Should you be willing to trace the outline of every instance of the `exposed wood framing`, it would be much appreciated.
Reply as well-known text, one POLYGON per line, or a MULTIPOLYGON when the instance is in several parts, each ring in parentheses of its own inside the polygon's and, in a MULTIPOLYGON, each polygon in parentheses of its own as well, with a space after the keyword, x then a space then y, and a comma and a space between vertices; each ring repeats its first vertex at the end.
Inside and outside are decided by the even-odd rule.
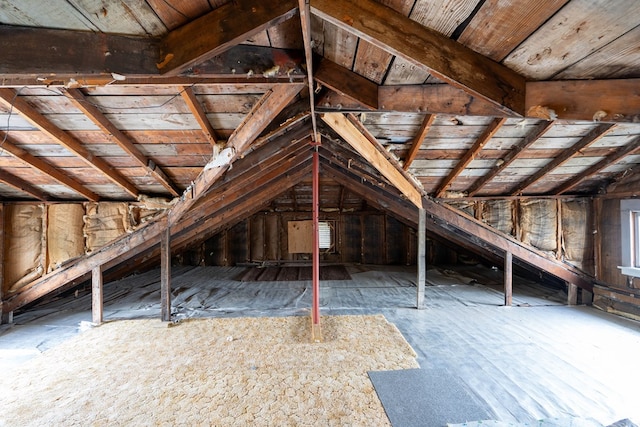
POLYGON ((103 277, 102 270, 101 266, 97 266, 92 269, 92 323, 99 326, 103 321, 103 277))
POLYGON ((530 82, 526 83, 526 111, 539 106, 554 110, 559 119, 610 122, 640 122, 640 79, 611 80, 581 80, 530 82))
POLYGON ((193 65, 213 57, 267 29, 294 16, 297 11, 297 2, 293 0, 285 0, 272 3, 259 3, 249 0, 237 0, 219 7, 203 16, 172 31, 161 40, 160 61, 156 64, 161 73, 168 75, 176 75, 184 71, 193 65))
POLYGON ((578 288, 575 284, 569 283, 567 283, 567 289, 568 293, 567 298, 567 305, 577 305, 578 297, 578 288))
POLYGON ((444 179, 435 193, 437 197, 441 197, 449 186, 471 162, 498 131, 506 121, 506 118, 495 118, 488 126, 482 134, 460 160, 446 178, 444 179))
POLYGON ((412 183, 408 181, 403 174, 386 159, 360 130, 341 113, 325 113, 320 117, 363 157, 394 185, 413 203, 418 207, 422 207, 422 196, 412 183))
POLYGON ((407 170, 417 155, 424 140, 429 131, 430 128, 434 121, 435 121, 436 115, 432 114, 426 114, 417 133, 413 139, 411 146, 405 160, 403 164, 403 169, 407 170))
POLYGON ((166 322, 171 321, 171 236, 170 227, 168 227, 161 233, 160 237, 161 255, 160 254, 161 264, 161 320, 166 322))
POLYGON ((563 257, 563 241, 562 218, 562 202, 560 199, 556 199, 556 255, 556 259, 561 260, 563 257))
POLYGON ((12 109, 18 112, 32 124, 60 144, 81 158, 84 162, 104 175, 136 199, 139 193, 135 186, 127 180, 104 161, 98 157, 94 155, 82 145, 83 144, 69 133, 62 130, 56 126, 18 95, 18 93, 12 89, 0 88, 0 103, 4 104, 8 109, 12 109))
POLYGON ((417 309, 424 309, 426 273, 426 213, 424 209, 420 207, 419 212, 418 231, 417 235, 418 241, 418 247, 417 262, 418 266, 417 271, 417 286, 416 305, 417 309))
POLYGON ((193 90, 192 86, 183 86, 180 94, 197 121, 210 144, 215 147, 217 142, 216 132, 209 121, 203 108, 196 96, 193 90))
POLYGON ((12 187, 17 190, 29 195, 41 201, 47 201, 52 199, 48 194, 42 191, 23 180, 0 169, 0 181, 12 187))
POLYGON ((530 132, 526 135, 522 142, 521 142, 509 150, 506 155, 502 157, 502 163, 493 167, 488 174, 478 179, 467 191, 469 197, 473 197, 489 182, 498 175, 505 169, 515 160, 530 146, 546 133, 550 129, 552 128, 555 122, 553 121, 543 121, 530 132))
POLYGON ((77 181, 41 159, 32 155, 25 150, 13 144, 11 136, 0 130, 0 139, 5 140, 0 148, 26 164, 36 169, 60 183, 70 188, 91 201, 97 201, 101 198, 77 181))
POLYGON ((80 89, 66 89, 65 93, 68 99, 107 135, 111 135, 115 143, 130 156, 170 193, 174 196, 178 196, 180 192, 161 169, 161 168, 148 158, 135 146, 134 142, 114 125, 102 112, 96 105, 94 105, 80 89))
POLYGON ((518 258, 528 264, 545 271, 550 274, 590 291, 593 287, 592 279, 572 265, 560 261, 530 247, 510 236, 502 233, 479 221, 458 212, 453 208, 436 202, 429 198, 424 198, 425 208, 428 214, 434 216, 442 227, 446 227, 452 230, 461 230, 477 239, 506 252, 511 252, 513 256, 518 258))
POLYGON ((583 149, 601 138, 616 125, 610 124, 600 124, 571 147, 565 150, 537 172, 526 179, 514 187, 510 192, 511 195, 517 195, 521 193, 527 188, 535 183, 547 175, 551 171, 558 167, 577 154, 583 149))
POLYGON ((524 115, 525 79, 506 67, 487 58, 435 31, 425 27, 392 9, 372 0, 347 0, 337 3, 330 0, 311 0, 311 12, 329 22, 394 55, 426 68, 436 77, 471 94, 482 98, 503 110, 505 114, 524 115))
POLYGON ((593 240, 594 254, 594 276, 596 280, 602 280, 603 272, 602 247, 603 239, 601 225, 603 201, 600 197, 593 200, 593 220, 592 229, 594 241, 593 240))
POLYGON ((4 288, 5 284, 4 277, 4 261, 5 257, 4 250, 4 237, 5 221, 4 204, 0 201, 0 255, 1 259, 0 264, 0 324, 4 323, 3 318, 4 314, 2 301, 4 296, 4 288))
POLYGON ((309 97, 313 135, 312 137, 313 141, 319 143, 319 138, 315 113, 315 93, 313 85, 314 80, 313 79, 313 56, 311 34, 311 26, 309 6, 308 0, 299 0, 298 4, 305 55, 305 61, 307 70, 309 97))
POLYGON ((513 257, 511 252, 507 251, 504 256, 504 306, 512 306, 512 296, 513 292, 512 288, 513 280, 513 257))
POLYGON ((607 156, 602 160, 588 168, 584 171, 552 190, 552 193, 558 195, 562 194, 570 190, 586 179, 594 175, 609 166, 614 164, 625 156, 640 151, 640 137, 634 138, 634 140, 607 156))
POLYGON ((320 63, 314 75, 316 81, 338 93, 360 104, 366 108, 374 110, 378 108, 378 85, 355 73, 327 59, 323 59, 320 63))

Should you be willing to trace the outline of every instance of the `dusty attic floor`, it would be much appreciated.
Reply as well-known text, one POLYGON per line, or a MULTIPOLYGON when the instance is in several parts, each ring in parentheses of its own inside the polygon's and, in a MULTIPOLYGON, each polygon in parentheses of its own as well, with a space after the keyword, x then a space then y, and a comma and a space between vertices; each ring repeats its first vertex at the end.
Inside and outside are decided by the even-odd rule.
MULTIPOLYGON (((348 266, 352 280, 321 282, 322 314, 382 314, 399 329, 416 352, 420 366, 456 375, 486 406, 498 421, 527 422, 547 418, 572 416, 593 419, 605 425, 624 418, 640 423, 640 396, 637 392, 640 376, 636 360, 640 350, 640 324, 584 306, 564 306, 565 294, 515 278, 514 285, 514 307, 502 307, 503 295, 490 287, 501 281, 501 272, 483 268, 476 274, 467 268, 459 270, 431 269, 427 273, 426 310, 415 310, 415 268, 348 266)), ((310 282, 241 282, 234 280, 243 269, 239 267, 192 267, 173 269, 173 308, 176 319, 196 317, 267 317, 307 315, 311 300, 310 282)), ((77 335, 83 323, 91 320, 89 294, 41 305, 17 316, 14 325, 0 328, 0 376, 32 357, 77 335)), ((155 271, 109 283, 105 289, 105 316, 106 320, 159 317, 159 271, 155 271)))

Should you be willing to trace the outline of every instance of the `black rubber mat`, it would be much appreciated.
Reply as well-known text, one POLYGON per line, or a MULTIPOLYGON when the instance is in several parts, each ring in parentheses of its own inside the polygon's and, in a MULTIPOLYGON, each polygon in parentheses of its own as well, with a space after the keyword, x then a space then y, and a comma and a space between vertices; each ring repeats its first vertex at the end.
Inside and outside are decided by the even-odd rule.
POLYGON ((443 427, 450 423, 462 423, 468 421, 494 419, 494 415, 483 401, 469 392, 462 381, 443 369, 409 369, 392 371, 372 371, 368 373, 388 417, 394 427, 443 427))

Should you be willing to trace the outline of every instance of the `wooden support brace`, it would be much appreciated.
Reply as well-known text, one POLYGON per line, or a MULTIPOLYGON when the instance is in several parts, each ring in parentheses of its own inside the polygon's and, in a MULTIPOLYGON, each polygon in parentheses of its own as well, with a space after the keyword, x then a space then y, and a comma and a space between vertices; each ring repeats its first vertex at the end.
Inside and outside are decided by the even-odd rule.
POLYGON ((98 266, 92 269, 92 323, 95 325, 100 325, 103 321, 103 282, 102 267, 98 266))
POLYGON ((425 209, 421 208, 419 209, 418 240, 418 253, 417 292, 417 309, 424 309, 426 273, 426 213, 425 209))
POLYGON ((171 321, 171 261, 170 238, 170 227, 167 227, 161 235, 161 320, 166 322, 171 321))
POLYGON ((512 254, 510 251, 506 251, 504 259, 504 282, 505 306, 512 306, 512 287, 513 277, 512 270, 513 272, 512 254))
POLYGON ((568 291, 567 304, 570 305, 577 305, 578 291, 578 286, 572 283, 567 282, 568 291))

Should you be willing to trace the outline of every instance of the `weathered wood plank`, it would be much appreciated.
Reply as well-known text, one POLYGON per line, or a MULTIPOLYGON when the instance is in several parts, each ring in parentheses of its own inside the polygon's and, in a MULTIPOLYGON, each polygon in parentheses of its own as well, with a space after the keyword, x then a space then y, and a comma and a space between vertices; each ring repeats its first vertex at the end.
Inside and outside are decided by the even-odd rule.
POLYGON ((565 150, 562 154, 555 158, 534 174, 530 176, 510 191, 510 195, 516 195, 521 193, 527 188, 540 180, 555 169, 562 165, 582 149, 588 146, 606 134, 609 130, 615 126, 611 124, 601 124, 596 127, 578 142, 569 149, 565 150))
POLYGON ((410 148, 403 164, 403 169, 407 170, 416 157, 421 147, 424 140, 428 133, 431 126, 435 120, 436 116, 432 114, 426 114, 422 124, 418 132, 414 138, 410 148))
POLYGON ((496 61, 501 61, 531 34, 530 33, 542 25, 568 2, 568 0, 542 0, 530 3, 516 2, 506 2, 499 0, 486 0, 482 6, 458 39, 460 43, 496 61))
POLYGON ((92 323, 96 325, 100 325, 103 321, 103 278, 102 269, 100 265, 92 269, 92 323))
POLYGON ((468 196, 474 196, 488 182, 498 175, 505 169, 511 165, 517 158, 521 156, 523 152, 543 135, 554 125, 554 121, 545 121, 541 123, 526 136, 521 143, 511 149, 506 155, 501 158, 502 162, 493 167, 491 171, 483 177, 476 181, 473 186, 468 189, 468 196))
POLYGON ((297 11, 297 3, 293 0, 280 1, 275 4, 260 4, 247 0, 238 0, 224 5, 172 31, 162 39, 160 56, 161 60, 157 65, 159 70, 166 75, 176 75, 198 62, 202 62, 221 53, 260 32, 276 24, 292 17, 297 11), (211 32, 212 27, 217 30, 211 32))
POLYGON ((202 105, 200 103, 191 87, 185 86, 180 93, 184 101, 200 125, 204 134, 212 146, 216 146, 217 140, 216 133, 208 119, 202 105))
POLYGON ((140 151, 128 137, 111 123, 98 107, 89 102, 83 92, 79 89, 66 89, 65 94, 71 100, 75 107, 81 111, 105 133, 111 136, 116 144, 139 164, 139 166, 145 169, 172 195, 177 197, 180 193, 169 180, 163 171, 152 161, 148 159, 140 151))
POLYGON ((409 182, 378 150, 365 135, 364 135, 343 115, 339 113, 326 113, 321 116, 322 120, 330 126, 335 131, 363 157, 373 165, 384 176, 391 182, 413 203, 419 208, 422 207, 422 196, 412 183, 409 182))
POLYGON ((312 12, 322 18, 393 54, 415 62, 429 69, 434 75, 450 84, 466 91, 473 96, 478 96, 498 107, 508 114, 524 115, 524 78, 504 67, 443 36, 372 0, 344 1, 337 4, 328 0, 312 0, 311 5, 312 12))
POLYGON ((10 136, 0 130, 0 138, 4 141, 1 148, 26 164, 36 169, 64 185, 65 185, 91 201, 99 201, 99 196, 85 187, 79 182, 39 158, 34 156, 25 150, 13 144, 10 136))
MULTIPOLYGON (((76 0, 72 3, 68 4, 84 17, 90 20, 91 24, 98 30, 103 33, 135 35, 138 36, 160 36, 166 32, 166 28, 150 6, 143 0, 137 0, 126 2, 112 2, 106 3, 96 2, 92 0, 76 0)), ((42 27, 49 27, 47 24, 42 27)), ((60 3, 56 3, 59 8, 60 3)), ((64 24, 62 27, 67 28, 64 24)), ((42 13, 40 10, 38 14, 42 13)))
POLYGON ((504 257, 504 272, 503 270, 504 278, 504 306, 512 306, 512 295, 513 291, 512 287, 513 281, 513 270, 512 259, 513 257, 511 252, 507 251, 504 257))
POLYGON ((628 80, 589 80, 567 81, 527 82, 526 103, 527 112, 539 106, 553 109, 559 119, 607 122, 640 122, 640 79, 630 79, 628 80))
POLYGON ((601 48, 637 26, 637 17, 640 12, 640 2, 620 2, 614 3, 604 0, 571 0, 542 26, 502 61, 505 65, 531 80, 546 80, 601 48), (557 44, 561 39, 561 47, 557 44))
POLYGON ((496 118, 485 130, 483 133, 474 144, 467 152, 443 181, 436 192, 436 197, 441 197, 450 185, 472 161, 488 142, 498 131, 506 121, 506 118, 496 118))
POLYGON ((147 0, 148 3, 167 28, 172 30, 199 16, 210 11, 212 7, 216 7, 225 1, 218 0, 210 2, 206 0, 172 0, 170 3, 162 0, 147 0), (212 3, 217 4, 216 6, 209 4, 212 3))
POLYGON ((0 169, 0 181, 9 186, 13 188, 38 200, 43 201, 51 200, 50 196, 22 179, 15 176, 0 169))
POLYGON ((160 283, 161 291, 161 320, 165 322, 171 321, 171 234, 170 227, 167 227, 161 234, 160 238, 161 246, 161 285, 160 283))
POLYGON ((10 89, 0 89, 0 102, 9 105, 27 119, 35 126, 59 143, 86 161, 87 163, 106 176, 134 197, 138 197, 138 190, 118 173, 111 168, 103 161, 95 156, 90 152, 77 140, 74 137, 57 127, 20 97, 16 92, 10 89))

